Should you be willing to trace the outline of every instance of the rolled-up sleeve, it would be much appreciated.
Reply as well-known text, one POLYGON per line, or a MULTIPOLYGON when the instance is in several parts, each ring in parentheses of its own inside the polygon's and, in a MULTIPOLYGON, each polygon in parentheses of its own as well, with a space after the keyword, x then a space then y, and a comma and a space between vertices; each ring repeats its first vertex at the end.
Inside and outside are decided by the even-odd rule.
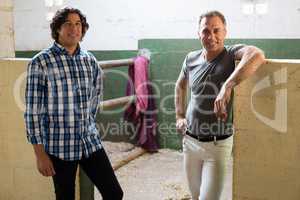
POLYGON ((26 108, 24 116, 25 120, 27 137, 28 141, 32 144, 43 144, 42 136, 41 125, 42 116, 44 112, 44 108, 45 80, 45 75, 43 71, 41 66, 35 61, 31 61, 28 65, 27 72, 27 80, 25 94, 25 100, 26 108))

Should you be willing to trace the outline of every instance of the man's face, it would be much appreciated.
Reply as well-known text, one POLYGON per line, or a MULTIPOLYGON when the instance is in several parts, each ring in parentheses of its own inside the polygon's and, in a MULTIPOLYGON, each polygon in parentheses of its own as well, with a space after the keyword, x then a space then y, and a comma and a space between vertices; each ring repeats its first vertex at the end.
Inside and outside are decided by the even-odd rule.
POLYGON ((75 13, 70 13, 67 18, 65 22, 63 23, 58 31, 58 36, 59 34, 58 41, 62 46, 67 47, 72 47, 77 46, 80 41, 81 41, 82 35, 82 24, 79 15, 75 13))
POLYGON ((222 50, 224 47, 224 41, 226 34, 226 28, 221 19, 217 16, 213 16, 208 18, 206 17, 202 19, 200 25, 198 33, 198 35, 204 48, 205 48, 207 52, 213 52, 222 50))

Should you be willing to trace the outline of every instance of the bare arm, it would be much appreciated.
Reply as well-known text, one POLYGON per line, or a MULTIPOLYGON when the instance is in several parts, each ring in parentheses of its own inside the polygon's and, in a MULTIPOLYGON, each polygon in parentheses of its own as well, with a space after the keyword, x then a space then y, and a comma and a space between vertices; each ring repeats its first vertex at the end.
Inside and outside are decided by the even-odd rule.
POLYGON ((218 117, 222 119, 224 121, 226 120, 227 116, 226 106, 230 99, 231 93, 233 88, 244 80, 251 76, 261 65, 265 63, 265 57, 263 51, 253 46, 246 46, 238 50, 235 54, 235 59, 240 59, 240 61, 234 71, 226 81, 223 85, 215 101, 214 107, 214 111, 218 117))
POLYGON ((185 120, 186 104, 187 86, 187 80, 184 76, 181 72, 176 83, 175 88, 175 103, 176 121, 176 127, 179 132, 183 133, 186 127, 186 118, 185 120))
POLYGON ((239 60, 240 58, 240 61, 238 65, 235 69, 233 73, 231 75, 226 81, 224 85, 228 87, 233 87, 237 85, 244 80, 251 76, 261 65, 265 63, 265 57, 263 51, 253 46, 246 46, 237 51, 235 55, 235 59, 239 60))

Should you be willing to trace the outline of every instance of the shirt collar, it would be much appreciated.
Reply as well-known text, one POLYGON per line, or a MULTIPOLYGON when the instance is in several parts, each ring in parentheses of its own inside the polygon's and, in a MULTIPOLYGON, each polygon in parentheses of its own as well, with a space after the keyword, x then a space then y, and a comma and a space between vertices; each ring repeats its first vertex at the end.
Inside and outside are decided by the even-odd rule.
MULTIPOLYGON (((65 54, 69 55, 68 54, 67 50, 63 46, 56 42, 55 41, 52 47, 52 49, 56 52, 60 54, 65 54)), ((74 56, 79 55, 83 52, 82 51, 80 46, 78 43, 78 46, 76 50, 75 51, 74 56)))

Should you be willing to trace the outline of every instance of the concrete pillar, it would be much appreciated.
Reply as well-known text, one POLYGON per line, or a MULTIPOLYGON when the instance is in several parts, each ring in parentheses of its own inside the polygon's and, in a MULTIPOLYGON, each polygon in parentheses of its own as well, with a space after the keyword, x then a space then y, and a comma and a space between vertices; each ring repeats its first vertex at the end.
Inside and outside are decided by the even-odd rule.
MULTIPOLYGON (((30 59, 0 58, 0 159, 0 200, 55 200, 54 189, 51 177, 45 178, 38 171, 36 165, 36 159, 33 150, 32 145, 27 142, 23 115, 25 109, 24 100, 26 77, 26 71, 28 63, 30 59)), ((76 186, 76 200, 80 200, 79 170, 78 172, 76 186)), ((87 199, 85 196, 81 199, 87 199)))
POLYGON ((0 50, 0 58, 11 57, 15 57, 15 50, 14 39, 13 12, 13 0, 0 0, 0 50))
POLYGON ((233 200, 300 200, 300 162, 299 158, 300 152, 300 136, 299 132, 300 126, 299 120, 300 110, 299 104, 300 100, 299 86, 300 88, 300 60, 269 60, 267 64, 263 65, 254 76, 242 83, 236 88, 235 109, 234 115, 236 132, 235 136, 234 153, 233 186, 233 200))

